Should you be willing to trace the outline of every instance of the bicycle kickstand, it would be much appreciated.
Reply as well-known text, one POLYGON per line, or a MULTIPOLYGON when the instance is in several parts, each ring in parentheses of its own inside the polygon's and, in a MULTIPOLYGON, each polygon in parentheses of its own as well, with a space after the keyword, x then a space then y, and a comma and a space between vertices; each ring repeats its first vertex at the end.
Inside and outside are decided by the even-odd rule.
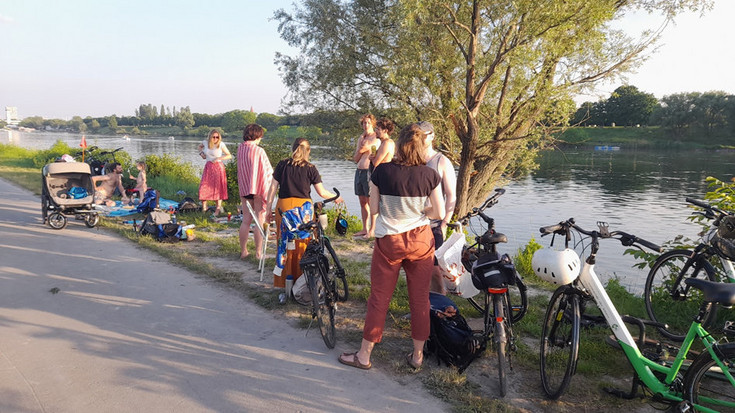
POLYGON ((613 388, 603 388, 603 390, 612 395, 624 399, 629 400, 637 398, 644 398, 645 396, 641 394, 638 394, 638 387, 643 384, 635 373, 633 376, 632 385, 630 392, 626 392, 622 390, 613 388))

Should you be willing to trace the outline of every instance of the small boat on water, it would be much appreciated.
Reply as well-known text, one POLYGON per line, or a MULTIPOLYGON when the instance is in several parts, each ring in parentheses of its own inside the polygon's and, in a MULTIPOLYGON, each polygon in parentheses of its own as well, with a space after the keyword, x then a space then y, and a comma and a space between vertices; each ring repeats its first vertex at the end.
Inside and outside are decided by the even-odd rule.
POLYGON ((175 141, 175 137, 173 136, 169 136, 168 139, 169 140, 173 141, 174 139, 175 141))
POLYGON ((602 145, 600 146, 595 146, 594 149, 596 151, 619 151, 621 147, 617 146, 608 146, 602 145))
POLYGON ((125 135, 121 138, 124 140, 129 141, 130 139, 131 138, 127 135, 125 135))

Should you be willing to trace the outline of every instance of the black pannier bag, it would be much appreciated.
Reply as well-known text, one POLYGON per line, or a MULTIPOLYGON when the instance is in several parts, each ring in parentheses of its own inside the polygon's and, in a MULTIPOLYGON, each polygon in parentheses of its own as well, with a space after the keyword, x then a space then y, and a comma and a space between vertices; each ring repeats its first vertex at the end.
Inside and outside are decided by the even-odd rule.
POLYGON ((514 265, 508 254, 501 255, 488 253, 480 257, 474 264, 472 270, 472 278, 473 284, 479 291, 484 291, 488 288, 501 288, 516 284, 516 273, 514 265))

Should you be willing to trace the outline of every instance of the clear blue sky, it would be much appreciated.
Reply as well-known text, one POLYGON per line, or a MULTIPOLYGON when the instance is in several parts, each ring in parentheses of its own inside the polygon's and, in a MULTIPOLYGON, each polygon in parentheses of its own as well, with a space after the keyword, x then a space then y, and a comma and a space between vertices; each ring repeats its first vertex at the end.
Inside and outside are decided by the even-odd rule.
MULTIPOLYGON (((277 34, 277 22, 269 20, 277 8, 291 8, 292 0, 251 1, 135 0, 115 1, 93 0, 0 0, 0 107, 17 106, 20 117, 37 116, 67 119, 73 116, 131 116, 139 104, 173 107, 189 106, 193 112, 216 114, 237 109, 276 113, 286 92, 273 61, 276 51, 293 53, 277 34)), ((735 94, 735 33, 732 29, 735 5, 732 0, 716 0, 715 9, 702 18, 695 15, 680 16, 677 25, 668 27, 658 50, 637 73, 629 75, 629 83, 658 97, 679 92, 721 90, 735 94)), ((625 22, 626 29, 658 25, 662 19, 638 14, 625 22)), ((580 97, 577 101, 605 99, 621 82, 599 86, 596 95, 580 97)))

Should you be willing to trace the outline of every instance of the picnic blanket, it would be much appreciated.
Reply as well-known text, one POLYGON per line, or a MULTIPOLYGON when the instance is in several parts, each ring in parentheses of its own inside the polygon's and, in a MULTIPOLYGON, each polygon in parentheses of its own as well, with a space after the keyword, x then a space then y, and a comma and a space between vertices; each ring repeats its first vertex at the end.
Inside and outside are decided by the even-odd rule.
MULTIPOLYGON (((116 201, 116 205, 114 206, 95 205, 95 209, 99 211, 101 215, 116 217, 132 215, 137 213, 136 206, 132 206, 124 204, 120 201, 116 201)), ((178 202, 171 200, 160 198, 159 201, 159 208, 162 210, 167 210, 172 207, 174 208, 178 207, 178 202)))

